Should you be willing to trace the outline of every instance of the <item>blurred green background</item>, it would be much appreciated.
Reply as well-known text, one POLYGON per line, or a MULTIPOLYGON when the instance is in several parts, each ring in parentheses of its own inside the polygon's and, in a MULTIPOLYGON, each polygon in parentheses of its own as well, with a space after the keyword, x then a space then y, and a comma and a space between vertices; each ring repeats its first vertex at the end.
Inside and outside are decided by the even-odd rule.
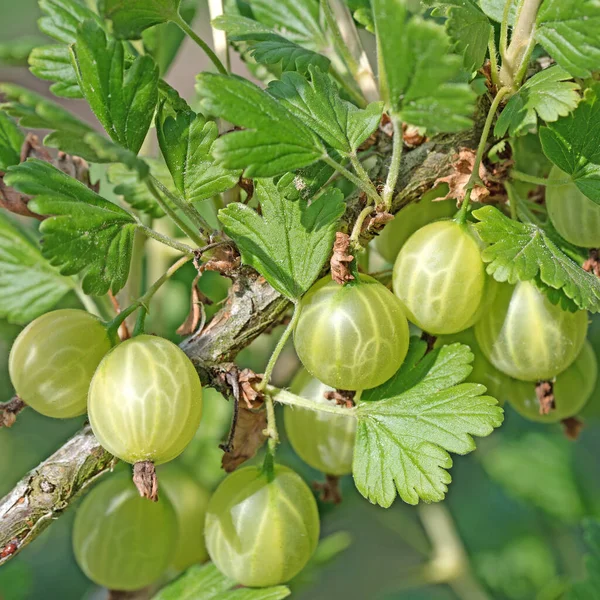
MULTIPOLYGON (((600 420, 600 384, 586 411, 586 425, 578 442, 567 441, 560 427, 529 424, 507 407, 506 423, 489 438, 478 441, 478 451, 466 457, 456 457, 451 473, 454 481, 446 500, 441 507, 410 507, 399 501, 387 511, 372 506, 356 492, 349 477, 342 482, 344 500, 341 506, 321 505, 324 537, 337 532, 347 532, 351 543, 346 549, 346 536, 331 537, 318 556, 322 563, 306 571, 292 585, 297 599, 396 600, 476 599, 471 590, 444 584, 445 568, 463 551, 444 532, 444 523, 454 523, 472 570, 492 598, 502 600, 550 600, 560 598, 570 581, 584 576, 581 522, 585 516, 600 516, 600 420), (425 532, 424 525, 433 529, 435 549, 425 532)), ((0 600, 21 600, 103 598, 105 594, 86 579, 73 560, 70 536, 75 507, 68 510, 41 537, 0 570, 0 600)), ((11 430, 0 429, 0 496, 8 492, 21 477, 60 446, 82 424, 83 419, 56 421, 26 410, 11 430)), ((36 0, 0 0, 0 81, 13 81, 44 92, 46 84, 33 78, 20 62, 34 42, 42 40, 34 24, 39 14, 36 0)), ((232 406, 216 393, 208 393, 204 420, 197 438, 178 460, 208 488, 213 488, 221 478, 219 441, 226 437, 232 406)), ((148 330, 178 341, 174 331, 187 315, 190 284, 194 274, 191 265, 160 291, 150 316, 148 330)), ((195 47, 185 44, 167 79, 188 99, 193 93, 193 76, 207 66, 204 58, 195 47)), ((21 328, 0 321, 0 400, 10 399, 12 392, 7 371, 7 358, 11 343, 21 328)), ((258 340, 239 356, 239 363, 261 373, 281 329, 258 340)), ((323 477, 302 463, 284 440, 278 457, 311 482, 323 477)), ((145 275, 150 281, 162 273, 171 258, 149 243, 145 275)), ((216 304, 225 297, 228 283, 212 272, 201 277, 201 288, 216 304)), ((287 384, 299 364, 289 348, 279 362, 275 377, 279 384, 287 384)), ((590 336, 597 354, 600 350, 600 319, 593 321, 590 336)), ((211 38, 205 9, 195 21, 196 30, 211 38)), ((68 101, 64 103, 85 117, 90 115, 83 101, 68 101)), ((78 306, 75 296, 64 299, 63 306, 78 306)))

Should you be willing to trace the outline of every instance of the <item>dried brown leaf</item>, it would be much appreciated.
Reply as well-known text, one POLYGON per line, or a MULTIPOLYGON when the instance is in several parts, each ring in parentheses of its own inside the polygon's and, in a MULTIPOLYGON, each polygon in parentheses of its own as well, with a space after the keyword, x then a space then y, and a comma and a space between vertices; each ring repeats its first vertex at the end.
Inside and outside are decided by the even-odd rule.
MULTIPOLYGON (((438 198, 438 200, 452 199, 456 199, 458 204, 463 202, 466 192, 466 187, 474 167, 476 154, 474 150, 466 148, 461 148, 454 161, 454 171, 447 176, 436 179, 433 188, 442 183, 448 183, 449 190, 446 196, 438 198)), ((476 185, 471 193, 471 200, 475 202, 483 202, 489 195, 490 193, 486 186, 476 185)), ((484 184, 487 182, 488 176, 486 167, 481 163, 479 169, 479 175, 484 184)))

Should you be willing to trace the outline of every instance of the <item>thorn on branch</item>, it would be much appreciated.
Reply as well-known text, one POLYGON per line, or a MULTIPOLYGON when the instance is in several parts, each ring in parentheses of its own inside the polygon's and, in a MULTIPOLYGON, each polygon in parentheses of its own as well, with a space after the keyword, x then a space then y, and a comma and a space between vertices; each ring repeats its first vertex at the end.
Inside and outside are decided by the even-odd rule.
POLYGON ((0 404, 0 428, 4 427, 9 428, 15 423, 17 415, 27 406, 25 402, 17 396, 14 396, 10 401, 0 404))
POLYGON ((320 500, 325 503, 331 503, 338 506, 343 500, 339 484, 340 478, 337 476, 325 474, 325 482, 313 482, 312 486, 315 491, 319 492, 320 500))
POLYGON ((341 285, 355 278, 350 272, 349 264, 354 260, 353 256, 349 254, 349 249, 351 244, 351 240, 348 234, 340 232, 336 232, 336 238, 333 247, 333 254, 330 260, 331 272, 332 279, 337 283, 341 285))
POLYGON ((584 270, 595 275, 595 276, 600 277, 600 251, 597 249, 590 249, 588 259, 584 263, 582 267, 584 270))
POLYGON ((539 381, 536 386, 536 395, 539 403, 541 415, 545 415, 550 414, 551 411, 555 409, 555 399, 553 389, 553 383, 550 381, 539 381))
POLYGON ((561 422, 565 436, 570 440, 575 441, 578 439, 581 432, 584 427, 584 422, 576 417, 570 417, 562 420, 561 422))
POLYGON ((133 467, 133 481, 142 497, 147 498, 154 502, 158 502, 158 481, 154 464, 152 461, 137 461, 133 467))

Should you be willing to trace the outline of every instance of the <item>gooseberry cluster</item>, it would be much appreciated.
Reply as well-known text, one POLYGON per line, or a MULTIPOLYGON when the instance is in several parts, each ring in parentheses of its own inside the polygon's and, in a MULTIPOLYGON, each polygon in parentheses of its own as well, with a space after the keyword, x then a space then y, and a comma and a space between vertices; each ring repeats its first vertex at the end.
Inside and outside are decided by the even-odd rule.
MULTIPOLYGON (((409 349, 409 323, 437 338, 436 346, 459 341, 470 346, 475 356, 470 380, 485 384, 490 394, 530 420, 551 423, 577 415, 592 395, 598 370, 595 355, 586 337, 588 319, 586 311, 569 312, 554 304, 532 282, 498 283, 487 274, 481 255, 482 242, 462 211, 451 220, 447 201, 435 202, 434 192, 423 199, 424 209, 409 205, 374 243, 383 257, 393 263, 393 292, 374 278, 357 272, 342 285, 328 277, 319 280, 302 298, 293 333, 296 351, 305 369, 302 383, 292 390, 315 404, 313 408, 285 406, 285 431, 294 450, 307 465, 334 477, 352 473, 357 420, 340 412, 313 409, 328 404, 327 391, 359 392, 384 384, 400 369, 409 349), (541 380, 553 382, 554 406, 542 408, 535 389, 541 380)), ((95 488, 80 505, 72 537, 77 561, 90 579, 111 589, 134 590, 153 583, 170 568, 181 570, 210 558, 223 573, 245 586, 267 586, 287 582, 302 570, 316 549, 320 527, 316 500, 305 482, 290 468, 266 462, 264 468, 244 467, 226 477, 211 497, 187 472, 172 464, 158 470, 165 492, 155 504, 140 497, 126 473, 115 474, 95 488)), ((101 444, 117 458, 132 464, 147 461, 157 465, 176 459, 194 436, 202 416, 202 386, 195 367, 180 348, 164 338, 140 334, 117 344, 110 326, 81 310, 56 310, 35 320, 19 334, 10 354, 10 373, 16 392, 24 402, 47 417, 66 418, 88 413, 91 427, 101 444)), ((548 210, 555 227, 565 239, 581 246, 600 245, 600 209, 570 184, 548 189, 548 210)))

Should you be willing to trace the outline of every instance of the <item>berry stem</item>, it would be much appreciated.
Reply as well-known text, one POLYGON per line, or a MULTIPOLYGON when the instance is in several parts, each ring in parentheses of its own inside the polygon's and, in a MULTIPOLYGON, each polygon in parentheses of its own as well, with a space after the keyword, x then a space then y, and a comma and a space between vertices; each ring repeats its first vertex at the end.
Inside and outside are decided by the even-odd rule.
MULTIPOLYGON (((323 158, 324 162, 332 167, 360 189, 367 194, 367 196, 377 203, 379 202, 380 198, 368 176, 367 177, 366 181, 358 177, 328 155, 323 158)), ((358 159, 355 155, 355 161, 359 163, 358 159)))
POLYGON ((557 179, 551 179, 538 177, 525 173, 515 170, 511 170, 510 177, 517 180, 537 185, 548 186, 560 186, 569 184, 573 181, 571 178, 557 179))
POLYGON ((219 72, 224 75, 228 74, 227 70, 220 60, 210 47, 200 38, 180 15, 173 22, 177 25, 203 50, 219 72))
POLYGON ((144 233, 147 236, 165 245, 175 249, 191 258, 194 254, 194 249, 186 244, 181 243, 150 228, 138 221, 138 229, 144 233))
POLYGON ((383 192, 382 199, 386 210, 390 210, 392 203, 395 189, 398 179, 401 163, 403 151, 403 139, 402 124, 400 118, 393 112, 390 116, 393 127, 393 147, 391 160, 387 178, 383 192))

